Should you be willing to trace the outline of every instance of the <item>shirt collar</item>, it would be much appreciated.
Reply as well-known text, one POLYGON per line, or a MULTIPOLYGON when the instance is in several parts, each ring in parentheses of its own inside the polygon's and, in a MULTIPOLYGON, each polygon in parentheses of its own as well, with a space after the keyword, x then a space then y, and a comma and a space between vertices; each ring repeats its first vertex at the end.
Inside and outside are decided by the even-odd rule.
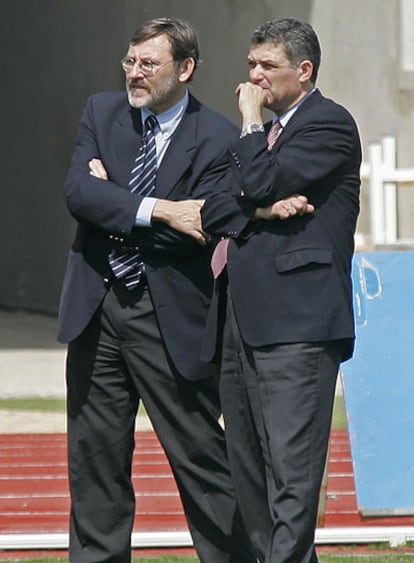
POLYGON ((315 92, 316 88, 314 88, 309 92, 308 92, 304 98, 303 98, 286 112, 279 116, 278 115, 274 113, 273 118, 273 123, 278 120, 279 120, 283 128, 284 127, 285 127, 293 115, 303 102, 314 92, 315 92))
MULTIPOLYGON (((157 121, 163 137, 166 141, 171 137, 181 120, 186 110, 189 103, 189 94, 187 89, 184 96, 173 106, 164 112, 156 115, 157 121)), ((145 119, 150 115, 154 114, 146 108, 143 108, 141 114, 142 122, 144 126, 145 119)))

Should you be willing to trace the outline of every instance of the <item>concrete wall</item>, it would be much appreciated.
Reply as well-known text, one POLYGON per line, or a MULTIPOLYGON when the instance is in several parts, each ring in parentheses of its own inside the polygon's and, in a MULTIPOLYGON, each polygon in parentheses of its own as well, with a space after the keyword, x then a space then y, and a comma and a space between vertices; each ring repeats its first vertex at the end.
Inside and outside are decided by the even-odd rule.
POLYGON ((66 210, 62 196, 62 187, 71 155, 78 119, 88 95, 97 91, 123 88, 123 77, 118 60, 124 55, 131 34, 142 20, 165 15, 175 15, 190 20, 199 32, 204 62, 192 89, 204 101, 235 120, 238 116, 233 92, 236 84, 246 77, 245 57, 251 30, 264 20, 288 15, 304 19, 309 19, 312 1, 301 0, 126 0, 0 0, 0 43, 1 63, 0 120, 2 131, 0 158, 0 306, 50 313, 56 312, 67 252, 73 235, 74 224, 66 210))
MULTIPOLYGON (((370 143, 380 141, 383 136, 392 135, 397 139, 397 167, 413 167, 414 97, 414 85, 412 68, 407 80, 403 72, 402 19, 409 30, 414 28, 414 2, 410 0, 331 0, 314 0, 310 20, 317 30, 322 44, 323 55, 319 86, 325 94, 344 104, 353 114, 359 126, 364 148, 364 157, 367 158, 367 150, 370 143)), ((414 239, 413 205, 414 201, 414 189, 401 187, 398 193, 399 237, 414 239)), ((358 228, 369 244, 369 215, 367 188, 363 186, 361 199, 362 205, 358 228)), ((414 52, 414 43, 407 41, 405 47, 412 56, 414 52)))

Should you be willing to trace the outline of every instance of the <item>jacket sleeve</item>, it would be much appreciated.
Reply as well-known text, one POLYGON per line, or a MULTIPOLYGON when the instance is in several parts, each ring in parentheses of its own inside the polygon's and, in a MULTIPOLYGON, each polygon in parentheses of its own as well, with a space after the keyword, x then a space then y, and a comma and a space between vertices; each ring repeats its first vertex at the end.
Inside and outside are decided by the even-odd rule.
POLYGON ((101 152, 97 137, 97 122, 99 116, 94 107, 95 96, 91 96, 88 101, 79 125, 74 152, 66 181, 64 187, 64 193, 69 211, 78 221, 90 224, 96 228, 115 233, 129 234, 133 228, 138 207, 142 198, 110 180, 102 180, 89 175, 88 162, 93 158, 101 158, 105 162, 101 152))
POLYGON ((275 150, 267 151, 266 135, 259 133, 248 135, 232 145, 230 153, 233 161, 237 163, 238 174, 233 177, 247 197, 261 207, 266 206, 286 197, 297 193, 306 195, 311 198, 320 183, 333 175, 346 172, 345 167, 358 169, 358 157, 360 161, 359 139, 356 127, 352 118, 344 108, 330 103, 328 108, 313 112, 311 121, 298 116, 293 133, 289 132, 290 122, 282 133, 275 150))
POLYGON ((220 171, 215 182, 215 189, 200 193, 200 197, 206 200, 201 212, 203 227, 206 232, 213 236, 233 237, 237 238, 249 224, 254 213, 258 205, 242 194, 239 185, 235 180, 227 153, 220 158, 217 164, 217 169, 220 171))

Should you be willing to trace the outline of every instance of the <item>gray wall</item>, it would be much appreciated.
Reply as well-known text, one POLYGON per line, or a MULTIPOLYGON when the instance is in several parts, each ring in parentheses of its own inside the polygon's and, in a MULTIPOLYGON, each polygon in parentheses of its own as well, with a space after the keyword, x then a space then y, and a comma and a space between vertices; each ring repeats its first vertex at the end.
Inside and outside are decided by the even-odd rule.
MULTIPOLYGON (((408 25, 414 27, 414 13, 400 13, 402 2, 398 0, 314 0, 309 20, 316 28, 321 41, 323 54, 318 84, 324 94, 335 99, 346 106, 357 120, 364 147, 364 159, 368 158, 369 143, 381 141, 384 136, 391 135, 397 139, 397 167, 413 167, 414 95, 414 82, 407 86, 400 79, 402 61, 400 44, 401 38, 400 17, 409 18, 408 25)), ((414 205, 414 189, 405 187, 398 190, 398 221, 400 237, 414 239, 413 209, 414 205)), ((370 244, 370 227, 368 186, 364 185, 361 192, 361 212, 358 223, 358 230, 368 245, 370 244)))
POLYGON ((291 16, 309 21, 312 4, 310 0, 141 0, 0 0, 0 53, 1 58, 0 121, 3 133, 0 154, 0 307, 15 308, 52 314, 56 313, 67 253, 74 232, 74 224, 66 210, 62 195, 62 187, 69 163, 79 117, 88 95, 97 91, 124 88, 119 60, 126 50, 130 35, 142 20, 173 14, 191 21, 199 33, 204 62, 192 87, 193 93, 237 122, 238 115, 233 91, 237 83, 247 77, 245 59, 251 30, 263 21, 276 17, 291 16))

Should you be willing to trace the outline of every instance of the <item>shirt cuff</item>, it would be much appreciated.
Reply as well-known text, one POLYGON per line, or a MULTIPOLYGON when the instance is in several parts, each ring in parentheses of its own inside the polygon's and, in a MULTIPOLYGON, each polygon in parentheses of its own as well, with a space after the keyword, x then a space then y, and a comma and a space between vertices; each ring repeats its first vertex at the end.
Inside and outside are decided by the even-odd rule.
POLYGON ((153 209, 157 201, 157 198, 149 197, 144 197, 137 211, 135 223, 135 226, 144 227, 151 227, 151 222, 153 209))

